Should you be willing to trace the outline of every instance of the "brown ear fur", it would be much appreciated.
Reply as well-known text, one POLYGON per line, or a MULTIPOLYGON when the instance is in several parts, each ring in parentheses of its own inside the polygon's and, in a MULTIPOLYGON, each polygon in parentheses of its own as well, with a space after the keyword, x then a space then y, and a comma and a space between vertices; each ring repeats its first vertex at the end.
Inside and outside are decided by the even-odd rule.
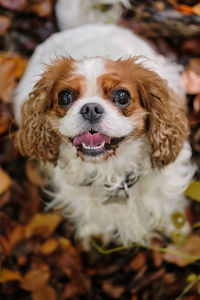
POLYGON ((34 90, 30 95, 29 100, 25 102, 22 108, 22 122, 20 128, 17 132, 15 142, 22 155, 46 161, 56 162, 58 155, 58 150, 61 139, 59 134, 52 126, 49 121, 48 116, 48 109, 51 105, 53 88, 57 78, 62 78, 63 73, 66 73, 66 69, 72 59, 66 58, 62 59, 57 59, 47 70, 42 76, 38 83, 35 85, 34 90))
POLYGON ((185 109, 183 101, 169 88, 166 81, 162 79, 155 73, 151 71, 145 71, 138 81, 138 89, 142 105, 146 108, 149 113, 148 116, 148 126, 147 137, 151 147, 151 158, 152 166, 162 167, 174 161, 182 148, 185 139, 189 132, 185 109))
POLYGON ((16 135, 15 142, 21 154, 32 158, 41 159, 47 161, 56 162, 58 155, 58 149, 60 142, 60 138, 58 134, 54 131, 47 118, 47 115, 44 110, 45 105, 46 97, 42 99, 41 96, 37 96, 37 92, 33 92, 31 95, 29 100, 23 105, 22 112, 22 123, 16 135))

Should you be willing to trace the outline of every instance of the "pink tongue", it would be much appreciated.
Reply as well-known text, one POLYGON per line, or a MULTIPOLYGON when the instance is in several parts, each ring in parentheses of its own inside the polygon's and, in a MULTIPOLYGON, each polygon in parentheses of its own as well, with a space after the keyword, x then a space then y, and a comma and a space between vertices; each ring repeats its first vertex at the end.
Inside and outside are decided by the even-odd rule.
POLYGON ((110 137, 107 136, 101 133, 90 134, 89 132, 86 132, 74 138, 73 142, 73 146, 74 145, 76 146, 81 144, 84 143, 88 146, 96 146, 101 145, 102 142, 105 141, 105 143, 110 144, 110 137))

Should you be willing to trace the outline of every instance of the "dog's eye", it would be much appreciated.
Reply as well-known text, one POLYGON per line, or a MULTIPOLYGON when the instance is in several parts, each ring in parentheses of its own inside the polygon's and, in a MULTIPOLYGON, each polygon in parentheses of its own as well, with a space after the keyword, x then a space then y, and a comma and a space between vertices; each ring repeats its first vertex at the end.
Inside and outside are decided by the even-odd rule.
POLYGON ((121 89, 117 89, 119 90, 113 90, 111 94, 111 97, 114 102, 120 107, 125 107, 129 105, 130 101, 131 100, 130 95, 128 91, 121 89))
POLYGON ((60 91, 58 95, 58 104, 61 106, 68 106, 72 104, 72 103, 75 99, 76 98, 74 93, 73 91, 69 89, 65 89, 65 90, 60 91))

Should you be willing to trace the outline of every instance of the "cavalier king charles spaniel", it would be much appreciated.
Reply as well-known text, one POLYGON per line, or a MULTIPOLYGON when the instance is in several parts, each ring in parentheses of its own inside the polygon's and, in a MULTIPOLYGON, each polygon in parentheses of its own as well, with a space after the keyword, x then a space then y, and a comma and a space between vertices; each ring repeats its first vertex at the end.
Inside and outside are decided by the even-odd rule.
POLYGON ((91 236, 101 236, 105 244, 111 241, 125 245, 135 242, 142 243, 148 242, 155 232, 161 232, 169 236, 173 232, 187 233, 190 228, 186 219, 181 229, 177 229, 173 216, 177 213, 184 214, 187 203, 184 193, 194 174, 195 168, 191 162, 191 150, 187 140, 189 131, 184 100, 184 91, 180 77, 180 67, 157 54, 147 43, 128 30, 112 25, 86 25, 55 34, 37 48, 18 87, 14 98, 15 108, 15 115, 20 127, 16 137, 16 143, 22 155, 41 161, 41 167, 46 171, 47 182, 53 189, 51 207, 59 208, 75 225, 77 237, 86 244, 91 236))

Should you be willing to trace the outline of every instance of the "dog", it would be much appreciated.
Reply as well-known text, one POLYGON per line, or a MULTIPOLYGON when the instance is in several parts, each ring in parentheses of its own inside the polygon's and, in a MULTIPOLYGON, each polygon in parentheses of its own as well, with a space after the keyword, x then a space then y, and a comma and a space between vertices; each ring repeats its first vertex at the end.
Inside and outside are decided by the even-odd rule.
POLYGON ((128 30, 115 25, 89 24, 54 34, 36 49, 18 86, 14 96, 15 115, 19 125, 19 129, 16 135, 16 144, 22 155, 44 162, 43 167, 47 174, 47 182, 53 189, 53 198, 49 206, 61 209, 64 215, 75 224, 77 237, 87 250, 90 236, 100 236, 105 244, 111 241, 120 244, 127 245, 131 243, 148 243, 151 237, 159 231, 170 237, 173 232, 189 233, 189 225, 184 216, 187 205, 184 193, 194 174, 195 168, 191 161, 191 149, 188 142, 189 129, 186 115, 185 94, 180 77, 180 67, 158 54, 144 41, 128 30), (178 215, 183 217, 182 225, 177 227, 173 218, 178 215))

